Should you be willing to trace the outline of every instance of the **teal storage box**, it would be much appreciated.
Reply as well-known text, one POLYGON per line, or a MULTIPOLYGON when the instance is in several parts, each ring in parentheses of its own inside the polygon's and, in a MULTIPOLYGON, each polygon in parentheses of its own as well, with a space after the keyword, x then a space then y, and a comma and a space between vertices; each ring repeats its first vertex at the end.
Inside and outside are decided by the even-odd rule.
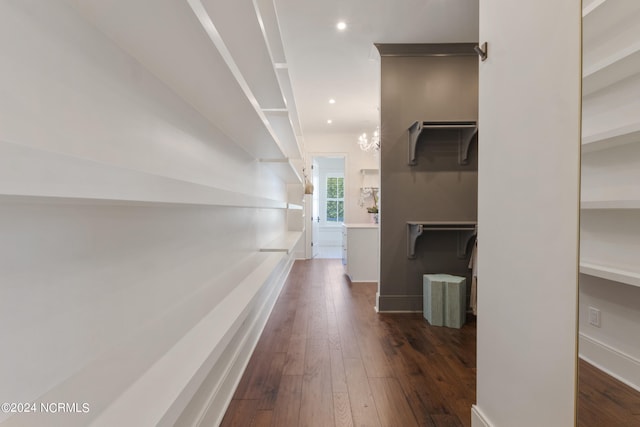
POLYGON ((464 325, 466 318, 466 279, 462 277, 445 274, 428 274, 423 276, 423 313, 426 320, 433 326, 445 326, 453 328, 460 328, 464 325))

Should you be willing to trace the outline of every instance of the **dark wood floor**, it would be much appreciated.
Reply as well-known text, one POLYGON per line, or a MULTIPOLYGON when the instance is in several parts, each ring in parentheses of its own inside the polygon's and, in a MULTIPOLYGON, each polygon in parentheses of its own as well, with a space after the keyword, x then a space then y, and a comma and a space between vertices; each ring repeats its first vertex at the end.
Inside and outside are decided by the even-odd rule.
POLYGON ((371 283, 351 284, 344 274, 340 260, 314 260, 296 262, 223 421, 224 426, 470 426, 470 409, 475 400, 475 324, 471 323, 459 330, 440 327, 430 327, 419 314, 378 315, 374 310, 376 285, 371 283))
POLYGON ((614 427, 640 427, 640 392, 620 382, 584 361, 580 359, 579 366, 578 415, 578 427, 614 427))
MULTIPOLYGON (((420 314, 378 314, 374 311, 376 284, 352 284, 344 275, 341 260, 313 260, 296 262, 222 422, 222 426, 470 426, 470 407, 475 402, 476 328, 473 320, 460 330, 429 326, 420 314)), ((640 426, 640 394, 608 377, 586 363, 580 362, 579 427, 640 426)))

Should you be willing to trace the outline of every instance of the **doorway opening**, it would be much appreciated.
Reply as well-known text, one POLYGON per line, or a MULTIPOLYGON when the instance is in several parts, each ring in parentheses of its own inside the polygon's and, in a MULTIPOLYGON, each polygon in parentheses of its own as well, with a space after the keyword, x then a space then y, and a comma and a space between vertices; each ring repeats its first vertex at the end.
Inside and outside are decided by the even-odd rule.
POLYGON ((345 155, 340 155, 312 156, 312 180, 314 188, 311 204, 311 258, 342 258, 342 224, 345 219, 345 205, 346 192, 345 169, 345 155))

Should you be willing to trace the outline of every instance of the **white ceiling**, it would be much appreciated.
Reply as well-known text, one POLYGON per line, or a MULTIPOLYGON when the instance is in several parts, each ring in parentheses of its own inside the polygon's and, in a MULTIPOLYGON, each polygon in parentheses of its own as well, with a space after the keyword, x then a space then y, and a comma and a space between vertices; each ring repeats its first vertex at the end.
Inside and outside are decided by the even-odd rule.
POLYGON ((425 43, 476 42, 478 38, 478 0, 274 0, 290 76, 303 135, 328 132, 353 133, 371 132, 379 122, 378 106, 379 102, 380 62, 373 43, 425 43), (347 23, 347 30, 340 32, 335 25, 341 20, 347 23), (337 102, 332 105, 327 101, 333 97, 337 102), (333 120, 332 124, 327 124, 328 119, 333 120))

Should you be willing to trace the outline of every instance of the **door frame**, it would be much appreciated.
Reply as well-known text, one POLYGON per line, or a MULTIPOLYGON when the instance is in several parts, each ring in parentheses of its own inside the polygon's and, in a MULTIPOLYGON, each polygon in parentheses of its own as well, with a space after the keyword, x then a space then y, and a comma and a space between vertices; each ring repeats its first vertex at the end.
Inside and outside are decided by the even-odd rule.
MULTIPOLYGON (((313 171, 312 167, 314 158, 333 157, 342 157, 344 160, 344 180, 345 196, 344 217, 346 223, 349 216, 349 212, 347 200, 351 196, 349 189, 349 162, 348 153, 344 152, 307 152, 305 158, 305 166, 306 170, 311 171, 309 175, 313 176, 313 171)), ((306 241, 305 250, 305 257, 311 260, 314 256, 312 243, 317 240, 317 236, 314 236, 313 231, 314 227, 308 222, 305 228, 305 237, 306 241)), ((313 196, 308 194, 305 203, 305 221, 313 221, 313 196)), ((321 190, 314 183, 314 193, 321 190)))

